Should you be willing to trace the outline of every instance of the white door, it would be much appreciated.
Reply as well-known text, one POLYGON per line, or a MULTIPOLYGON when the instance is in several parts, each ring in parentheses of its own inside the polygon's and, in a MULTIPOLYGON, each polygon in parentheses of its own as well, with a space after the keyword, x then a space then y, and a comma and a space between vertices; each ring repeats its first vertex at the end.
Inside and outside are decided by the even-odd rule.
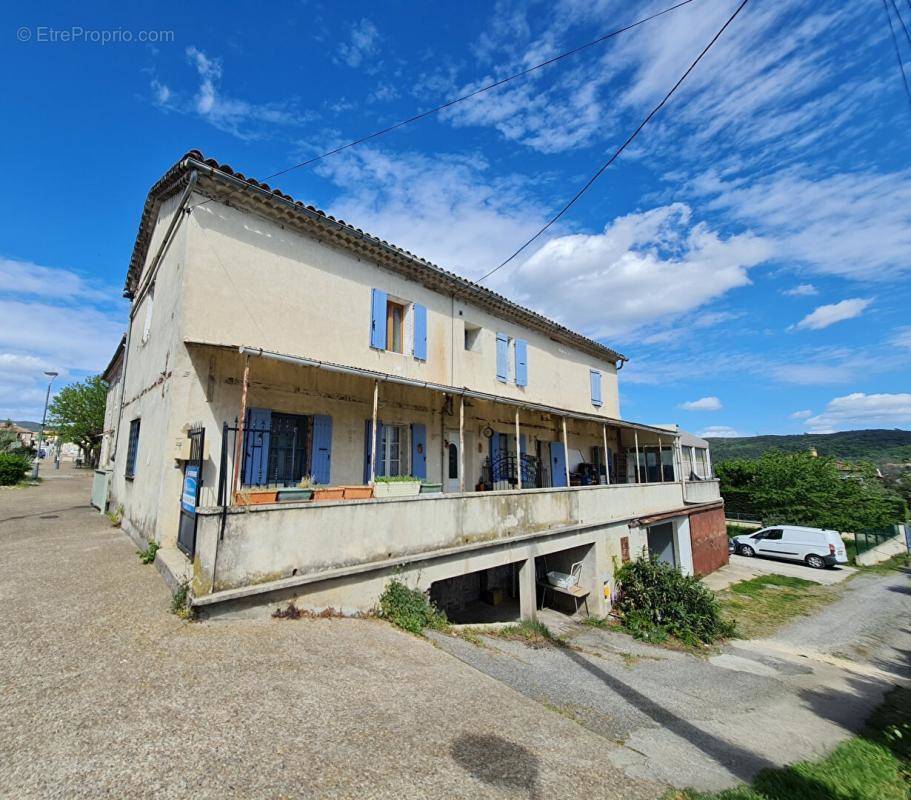
POLYGON ((458 492, 460 488, 459 473, 459 431, 447 431, 446 436, 446 447, 444 468, 445 480, 444 491, 449 492, 458 492))

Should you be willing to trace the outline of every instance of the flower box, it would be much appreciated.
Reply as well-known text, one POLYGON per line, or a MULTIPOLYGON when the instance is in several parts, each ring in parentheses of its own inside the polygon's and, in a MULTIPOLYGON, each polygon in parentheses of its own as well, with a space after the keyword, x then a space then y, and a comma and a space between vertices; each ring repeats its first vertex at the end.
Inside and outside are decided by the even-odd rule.
POLYGON ((313 497, 314 491, 312 488, 290 487, 277 491, 277 502, 310 501, 313 497))
POLYGON ((322 487, 313 489, 313 500, 316 501, 341 500, 344 496, 344 487, 322 487))
POLYGON ((440 493, 442 492, 442 483, 421 483, 420 492, 421 494, 440 493))
POLYGON ((238 505, 254 505, 275 503, 277 492, 274 488, 270 490, 248 490, 242 491, 237 494, 237 501, 238 505))
POLYGON ((415 496, 419 494, 421 487, 420 481, 377 481, 373 488, 373 493, 374 497, 381 498, 415 496))
POLYGON ((342 487, 344 491, 344 499, 368 499, 373 497, 373 487, 365 485, 358 485, 356 486, 346 486, 342 487))

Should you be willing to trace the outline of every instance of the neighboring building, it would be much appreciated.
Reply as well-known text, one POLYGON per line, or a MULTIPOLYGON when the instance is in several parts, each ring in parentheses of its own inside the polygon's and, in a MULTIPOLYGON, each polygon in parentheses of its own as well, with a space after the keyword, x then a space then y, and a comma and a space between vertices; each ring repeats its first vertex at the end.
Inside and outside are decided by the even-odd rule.
POLYGON ((700 562, 698 548, 727 549, 721 500, 707 458, 699 482, 681 450, 681 432, 620 419, 617 375, 626 357, 487 290, 194 152, 187 154, 154 185, 146 201, 124 292, 132 301, 129 331, 105 374, 111 385, 100 468, 111 472, 111 504, 123 507, 123 526, 139 542, 153 538, 164 545, 159 557, 179 572, 178 549, 191 567, 195 604, 232 609, 238 602, 295 600, 302 605, 357 611, 371 608, 394 570, 458 615, 482 610, 478 597, 534 615, 536 576, 580 562, 591 613, 605 613, 615 566, 649 547, 690 573, 700 562), (277 487, 294 487, 307 477, 338 495, 357 497, 391 476, 410 475, 424 481, 424 493, 411 497, 275 503, 277 487))
POLYGON ((30 449, 36 445, 37 436, 35 432, 14 422, 8 420, 0 423, 0 432, 14 433, 18 439, 21 446, 30 449))

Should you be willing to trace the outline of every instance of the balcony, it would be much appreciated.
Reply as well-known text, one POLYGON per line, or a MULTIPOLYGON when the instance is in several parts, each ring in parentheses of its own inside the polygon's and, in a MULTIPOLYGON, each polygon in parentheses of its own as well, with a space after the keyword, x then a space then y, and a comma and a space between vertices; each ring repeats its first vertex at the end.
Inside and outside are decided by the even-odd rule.
MULTIPOLYGON (((199 509, 194 589, 197 596, 228 589, 310 575, 341 576, 367 567, 384 568, 419 557, 432 558, 455 555, 509 541, 528 540, 570 530, 590 529, 681 509, 685 505, 681 482, 650 484, 628 484, 423 495, 410 498, 371 499, 360 501, 289 503, 257 506, 199 509)), ((707 482, 699 487, 703 503, 718 499, 716 482, 707 482)))

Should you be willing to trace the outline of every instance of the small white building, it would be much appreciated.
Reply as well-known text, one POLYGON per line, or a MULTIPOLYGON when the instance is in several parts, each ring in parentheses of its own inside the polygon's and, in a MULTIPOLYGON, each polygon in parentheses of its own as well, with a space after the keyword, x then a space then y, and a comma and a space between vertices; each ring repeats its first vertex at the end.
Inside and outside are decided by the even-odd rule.
POLYGON ((182 558, 191 570, 194 604, 212 610, 295 599, 300 605, 354 611, 371 609, 392 572, 427 590, 455 616, 481 611, 484 597, 500 607, 496 613, 534 615, 537 580, 543 572, 580 563, 592 613, 605 613, 615 566, 649 546, 687 571, 694 570, 692 519, 714 553, 728 554, 717 482, 692 468, 679 431, 621 420, 617 379, 626 357, 487 290, 193 151, 182 158, 150 189, 124 288, 132 303, 127 335, 106 373, 111 389, 99 481, 109 483, 109 506, 123 507, 123 526, 137 541, 156 540, 170 569, 182 558), (314 497, 293 489, 303 482, 316 485, 314 497))

